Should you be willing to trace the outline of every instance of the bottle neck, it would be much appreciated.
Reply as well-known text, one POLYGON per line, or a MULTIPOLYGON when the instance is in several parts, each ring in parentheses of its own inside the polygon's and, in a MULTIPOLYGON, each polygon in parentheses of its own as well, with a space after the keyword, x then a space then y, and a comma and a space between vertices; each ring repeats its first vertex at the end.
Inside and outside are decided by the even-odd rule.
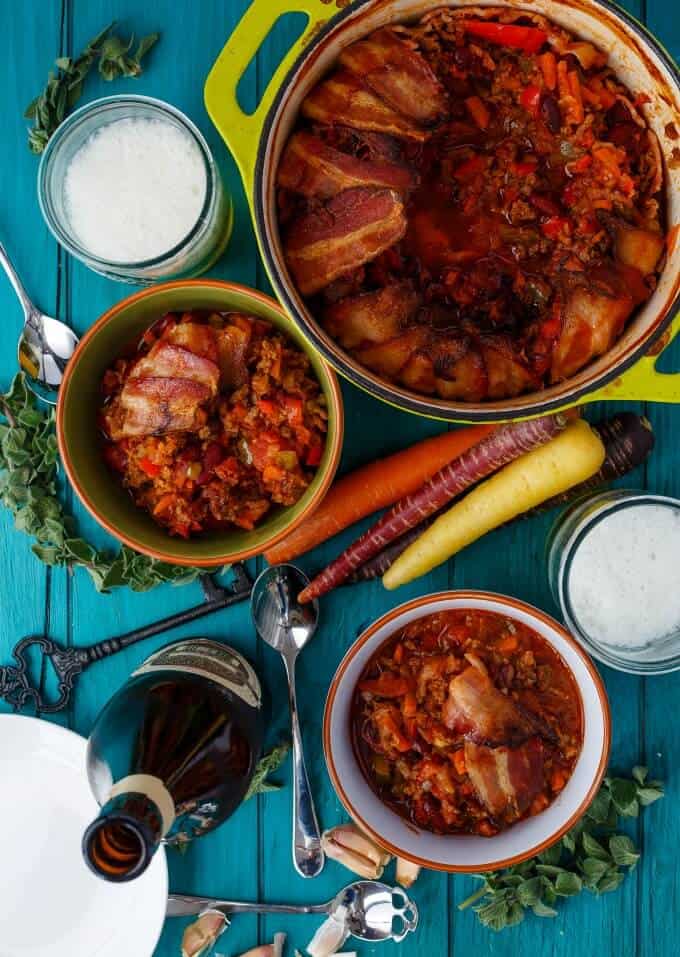
POLYGON ((145 793, 130 791, 122 791, 109 798, 101 808, 99 815, 87 828, 83 837, 83 854, 90 869, 101 878, 113 882, 124 882, 136 878, 146 870, 165 833, 163 817, 157 803, 145 793))

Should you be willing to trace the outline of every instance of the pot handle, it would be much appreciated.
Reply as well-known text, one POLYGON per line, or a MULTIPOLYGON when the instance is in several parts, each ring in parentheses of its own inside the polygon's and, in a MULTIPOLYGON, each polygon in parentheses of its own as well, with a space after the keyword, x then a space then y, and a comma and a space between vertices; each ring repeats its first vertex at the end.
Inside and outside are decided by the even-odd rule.
POLYGON ((660 347, 654 346, 652 354, 646 355, 619 377, 596 392, 588 395, 584 402, 619 400, 630 400, 671 403, 675 404, 680 403, 680 373, 665 374, 656 371, 656 364, 661 353, 675 338, 680 331, 680 312, 673 319, 667 333, 662 338, 660 347))
POLYGON ((331 0, 253 0, 229 38, 208 75, 204 89, 204 101, 208 113, 234 157, 241 173, 249 203, 252 203, 256 154, 264 121, 286 73, 305 46, 335 11, 331 0), (268 84, 254 113, 247 115, 238 104, 236 92, 241 76, 281 15, 292 12, 306 13, 309 23, 282 59, 268 84))

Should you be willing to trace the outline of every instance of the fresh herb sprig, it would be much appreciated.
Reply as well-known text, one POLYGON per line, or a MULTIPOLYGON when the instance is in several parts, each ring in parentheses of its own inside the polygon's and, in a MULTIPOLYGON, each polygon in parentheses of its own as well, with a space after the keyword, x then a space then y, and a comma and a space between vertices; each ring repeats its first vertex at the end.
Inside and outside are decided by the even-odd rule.
POLYGON ((279 790, 281 785, 269 780, 270 775, 276 772, 284 762, 290 749, 290 742, 284 742, 274 747, 261 758, 257 765, 244 799, 247 800, 255 795, 279 790))
POLYGON ((81 96, 85 79, 97 60, 99 73, 107 82, 122 77, 138 77, 142 72, 141 60, 159 38, 158 32, 148 35, 140 41, 134 54, 130 52, 134 42, 134 34, 127 42, 113 32, 114 21, 88 43, 78 58, 60 57, 55 61, 56 71, 50 71, 45 88, 27 107, 24 114, 25 118, 33 120, 33 126, 28 135, 28 146, 33 153, 39 154, 43 152, 51 136, 81 96))
POLYGON ((117 554, 99 550, 78 535, 75 519, 63 509, 57 490, 58 454, 53 412, 40 409, 22 374, 18 373, 8 392, 0 396, 0 451, 0 500, 13 514, 16 528, 36 538, 32 550, 41 561, 52 566, 83 567, 87 569, 98 591, 104 592, 116 587, 128 586, 139 593, 166 582, 178 585, 194 581, 202 569, 169 564, 140 554, 124 545, 117 554))
POLYGON ((478 876, 484 886, 457 906, 462 910, 472 905, 483 926, 498 931, 523 921, 527 908, 539 917, 554 917, 557 913, 555 906, 560 898, 574 896, 586 889, 597 895, 616 890, 638 861, 640 854, 629 836, 615 831, 621 817, 637 817, 641 808, 651 804, 663 796, 663 784, 658 780, 648 780, 647 768, 638 765, 632 769, 632 778, 607 777, 585 815, 561 840, 536 857, 507 869, 478 876))

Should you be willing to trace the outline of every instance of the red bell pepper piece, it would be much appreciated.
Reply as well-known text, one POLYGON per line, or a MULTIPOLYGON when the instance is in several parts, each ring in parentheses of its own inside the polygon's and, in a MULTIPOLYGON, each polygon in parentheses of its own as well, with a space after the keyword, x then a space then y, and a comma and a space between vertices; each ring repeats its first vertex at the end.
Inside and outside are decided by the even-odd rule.
POLYGON ((457 168, 453 170, 453 175, 458 179, 467 179, 483 171, 486 166, 486 162, 485 158, 479 155, 474 155, 468 159, 462 162, 457 168))
POLYGON ((570 222, 568 218, 557 216, 552 216, 541 225, 541 230, 546 237, 555 240, 563 229, 570 230, 570 222))
POLYGON ((492 43, 521 50, 527 53, 536 53, 547 40, 547 33, 539 28, 506 24, 502 24, 491 21, 464 20, 460 23, 468 33, 487 40, 492 43))
POLYGON ((540 105, 541 89, 534 84, 529 84, 524 88, 520 97, 520 102, 523 108, 534 116, 538 115, 540 105))
POLYGON ((160 474, 161 466, 153 462, 149 458, 145 457, 139 460, 139 466, 146 475, 151 478, 155 478, 160 474))
POLYGON ((305 464, 310 467, 318 466, 322 457, 322 448, 321 443, 310 447, 305 458, 305 464))

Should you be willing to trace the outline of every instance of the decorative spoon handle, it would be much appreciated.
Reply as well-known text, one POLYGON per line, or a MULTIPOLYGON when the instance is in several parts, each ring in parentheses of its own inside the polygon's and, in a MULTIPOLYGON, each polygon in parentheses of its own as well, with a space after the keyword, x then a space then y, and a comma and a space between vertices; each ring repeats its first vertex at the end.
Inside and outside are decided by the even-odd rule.
POLYGON ((284 656, 288 679, 293 749, 293 862, 296 869, 302 877, 309 878, 317 876, 323 868, 325 859, 321 846, 321 836, 305 764, 302 739, 299 723, 295 687, 295 661, 284 656))
POLYGON ((221 588, 208 573, 199 578, 206 598, 201 604, 124 634, 104 640, 83 648, 65 647, 44 636, 28 636, 19 641, 12 652, 16 665, 0 666, 0 695, 17 711, 31 703, 42 714, 56 713, 68 705, 78 676, 90 665, 140 641, 196 620, 249 598, 252 588, 252 582, 244 566, 236 563, 231 570, 235 581, 229 588, 221 588), (39 688, 32 686, 29 671, 28 650, 34 645, 39 649, 41 661, 35 671, 41 675, 44 659, 50 660, 57 678, 59 695, 56 700, 49 701, 39 688))
POLYGON ((298 914, 326 913, 329 907, 328 903, 313 905, 297 905, 238 902, 214 899, 190 895, 169 894, 166 912, 166 917, 180 917, 197 915, 207 909, 221 910, 225 915, 237 913, 275 913, 298 914))
POLYGON ((28 295, 2 243, 0 243, 0 264, 4 270, 14 289, 16 294, 20 301, 24 312, 26 321, 28 321, 33 312, 37 311, 35 306, 28 295))

